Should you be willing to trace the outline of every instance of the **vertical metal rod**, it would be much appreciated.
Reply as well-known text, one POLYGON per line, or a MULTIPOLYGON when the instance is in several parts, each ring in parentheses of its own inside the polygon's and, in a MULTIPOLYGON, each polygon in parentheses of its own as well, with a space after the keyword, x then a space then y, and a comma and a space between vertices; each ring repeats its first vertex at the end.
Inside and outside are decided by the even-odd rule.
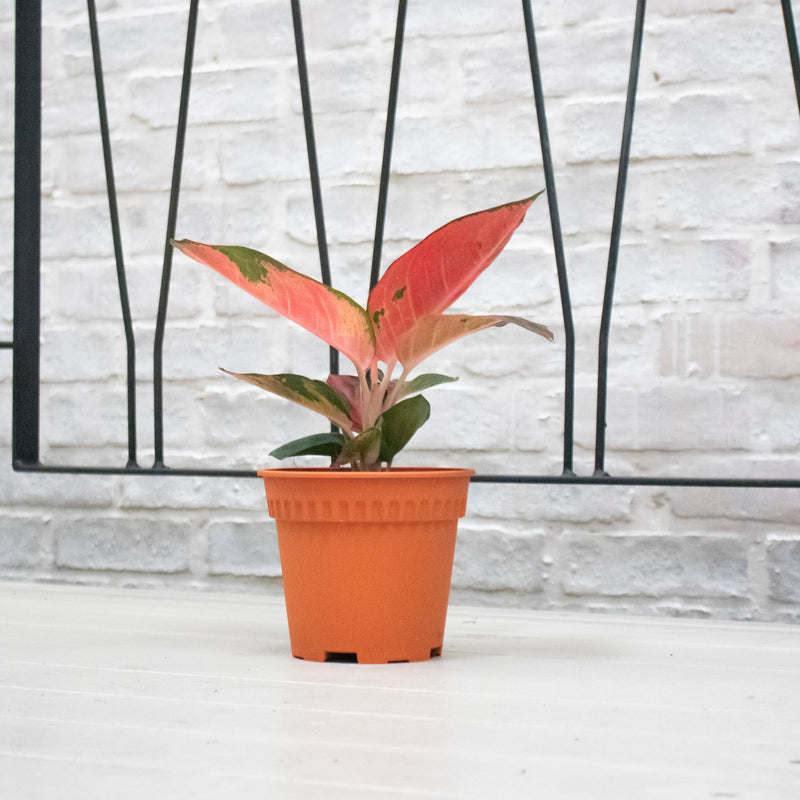
POLYGON ((609 335, 620 240, 623 212, 632 137, 632 132, 642 45, 646 0, 638 0, 637 4, 624 120, 612 226, 604 296, 599 337, 595 463, 595 475, 605 475, 605 444, 607 401, 608 356, 609 335))
POLYGON ((41 49, 42 10, 40 0, 16 0, 15 61, 14 252, 13 389, 12 412, 12 463, 14 468, 38 465, 39 459, 40 302, 41 162, 41 86, 42 80, 41 49))
POLYGON ((164 468, 163 417, 163 347, 171 274, 173 251, 170 241, 174 236, 177 216, 187 120, 198 12, 198 0, 191 0, 188 18, 186 43, 173 167, 161 283, 154 342, 154 447, 155 453, 154 468, 164 468))
POLYGON ((798 108, 800 111, 800 55, 798 52, 798 47, 797 38, 793 15, 791 0, 782 0, 782 8, 793 77, 796 97, 798 104, 798 108))
MULTIPOLYGON (((301 98, 304 120, 306 143, 316 227, 322 282, 329 286, 332 284, 324 215, 312 110, 300 4, 299 0, 291 0, 291 4, 301 98)), ((331 346, 329 354, 331 375, 339 372, 339 352, 331 346)))
POLYGON ((559 212, 546 116, 543 90, 539 65, 532 10, 530 0, 522 0, 537 119, 540 139, 546 188, 561 300, 563 321, 565 329, 565 378, 563 468, 565 476, 573 473, 574 427, 575 336, 559 212))
POLYGON ((377 284, 380 274, 380 266, 385 224, 391 163, 398 97, 407 4, 407 0, 399 0, 397 18, 389 93, 379 193, 370 280, 370 290, 377 284))
POLYGON ((120 226, 111 147, 96 9, 95 0, 87 0, 90 31, 101 134, 110 218, 118 284, 126 342, 127 368, 128 467, 137 467, 136 444, 136 391, 135 342, 131 316, 121 239, 120 226))

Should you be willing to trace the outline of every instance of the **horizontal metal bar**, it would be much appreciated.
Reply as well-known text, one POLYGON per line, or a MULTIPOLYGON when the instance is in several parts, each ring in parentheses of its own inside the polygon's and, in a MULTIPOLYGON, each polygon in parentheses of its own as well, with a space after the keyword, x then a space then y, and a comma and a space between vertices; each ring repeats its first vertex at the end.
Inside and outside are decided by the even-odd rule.
MULTIPOLYGON (((470 478, 473 483, 540 484, 573 485, 711 488, 800 488, 800 479, 719 478, 709 477, 617 476, 599 475, 583 476, 571 474, 549 475, 506 475, 478 474, 470 478)), ((59 474, 73 474, 192 477, 254 478, 259 477, 256 470, 203 469, 155 467, 151 468, 139 467, 112 467, 14 464, 14 471, 59 474)))
POLYGON ((129 467, 108 467, 84 465, 58 465, 14 463, 13 468, 16 472, 58 474, 111 475, 197 477, 221 477, 232 478, 241 477, 248 478, 257 477, 257 470, 171 468, 162 466, 146 467, 133 466, 129 467))
POLYGON ((0 349, 13 349, 14 345, 14 343, 10 341, 3 341, 1 342, 0 343, 0 349))
POLYGON ((594 475, 590 476, 568 475, 541 476, 537 475, 475 475, 471 480, 476 483, 562 484, 621 486, 630 486, 716 488, 800 488, 800 479, 711 478, 701 477, 662 477, 594 475))

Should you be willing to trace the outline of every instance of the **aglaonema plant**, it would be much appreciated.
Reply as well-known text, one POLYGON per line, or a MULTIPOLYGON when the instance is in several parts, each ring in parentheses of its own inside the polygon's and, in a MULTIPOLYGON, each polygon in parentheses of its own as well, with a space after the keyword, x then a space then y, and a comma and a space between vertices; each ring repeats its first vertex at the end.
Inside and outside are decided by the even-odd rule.
POLYGON ((288 267, 269 256, 246 247, 210 245, 187 240, 173 241, 173 245, 187 256, 210 267, 282 315, 310 331, 344 354, 355 366, 355 375, 331 375, 324 381, 291 374, 226 373, 314 411, 327 418, 338 430, 299 438, 271 452, 276 459, 310 454, 330 456, 332 466, 374 471, 392 465, 393 459, 430 416, 430 405, 420 392, 457 379, 432 372, 410 376, 426 357, 466 335, 495 326, 514 324, 553 341, 553 335, 547 327, 517 316, 444 314, 500 253, 538 195, 457 218, 437 230, 392 263, 369 294, 366 309, 346 295, 288 267))

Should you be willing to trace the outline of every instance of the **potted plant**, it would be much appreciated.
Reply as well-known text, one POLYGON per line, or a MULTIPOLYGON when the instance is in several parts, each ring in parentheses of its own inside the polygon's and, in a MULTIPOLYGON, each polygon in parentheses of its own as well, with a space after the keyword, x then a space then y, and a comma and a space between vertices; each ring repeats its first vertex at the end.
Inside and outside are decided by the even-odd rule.
POLYGON ((457 379, 433 373, 410 375, 426 357, 461 337, 494 326, 513 323, 553 341, 553 334, 544 326, 516 316, 443 314, 502 250, 538 195, 461 217, 441 227, 395 261, 370 292, 365 308, 344 294, 290 268, 264 254, 242 246, 214 246, 183 239, 172 244, 185 255, 212 268, 267 305, 326 341, 353 362, 355 375, 329 375, 326 381, 290 374, 227 373, 325 416, 334 429, 286 443, 270 453, 278 459, 317 454, 331 458, 330 468, 265 469, 259 472, 265 483, 269 512, 276 520, 292 651, 296 657, 312 660, 356 660, 363 663, 425 660, 441 652, 458 518, 464 515, 471 469, 413 469, 393 467, 395 457, 430 415, 430 406, 420 392, 457 379))

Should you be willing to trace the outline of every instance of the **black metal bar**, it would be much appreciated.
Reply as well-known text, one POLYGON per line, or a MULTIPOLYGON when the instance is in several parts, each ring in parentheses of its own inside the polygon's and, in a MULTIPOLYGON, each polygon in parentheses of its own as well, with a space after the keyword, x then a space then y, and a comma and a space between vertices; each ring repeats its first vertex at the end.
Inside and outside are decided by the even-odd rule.
POLYGON ((136 389, 135 344, 128 293, 121 237, 107 109, 95 0, 87 0, 89 23, 95 78, 110 218, 118 284, 126 343, 128 450, 128 466, 135 466, 137 462, 136 446, 136 389))
POLYGON ((575 339, 574 327, 560 219, 545 108, 544 95, 538 58, 533 16, 529 0, 522 0, 529 57, 545 179, 546 193, 548 202, 565 332, 565 385, 563 451, 563 470, 566 475, 573 474, 574 426, 575 339))
POLYGON ((642 45, 646 0, 638 0, 637 5, 621 146, 605 288, 599 337, 598 358, 596 434, 595 457, 595 475, 604 475, 607 402, 608 352, 610 326, 626 187, 632 136, 632 132, 642 45))
POLYGON ((12 444, 12 463, 15 469, 39 464, 40 305, 41 151, 41 38, 42 17, 41 0, 16 0, 15 58, 14 254, 13 388, 12 411, 13 421, 12 444))
MULTIPOLYGON (((329 286, 332 284, 319 171, 311 102, 310 91, 300 4, 299 0, 291 0, 291 4, 300 90, 303 113, 309 170, 316 227, 322 282, 329 286)), ((339 355, 337 350, 331 346, 329 353, 330 374, 337 374, 339 370, 339 355)))
POLYGON ((173 168, 160 292, 155 331, 153 364, 154 378, 154 468, 164 467, 163 416, 163 347, 171 274, 173 251, 170 241, 174 238, 178 208, 186 129, 188 118, 188 107, 191 84, 193 57, 196 34, 199 0, 191 0, 188 18, 186 42, 173 168))
POLYGON ((797 38, 793 15, 791 0, 781 0, 782 9, 793 76, 796 97, 798 105, 800 111, 800 53, 798 53, 798 47, 797 38))
MULTIPOLYGON (((693 477, 623 477, 600 475, 584 476, 574 475, 505 475, 479 474, 471 477, 471 482, 481 484, 556 485, 600 486, 640 486, 686 488, 744 488, 767 489, 800 489, 800 479, 768 479, 693 477)), ((189 477, 258 478, 257 470, 202 469, 157 467, 149 468, 132 467, 128 468, 81 466, 68 466, 33 464, 19 464, 16 470, 24 472, 55 474, 120 475, 151 477, 189 477)))
POLYGON ((378 282, 380 275, 380 265, 384 235, 390 174, 400 77, 407 5, 407 0, 399 0, 394 45, 387 112, 382 163, 380 179, 372 262, 369 286, 371 290, 378 282))
POLYGON ((136 466, 126 467, 107 467, 75 465, 20 465, 17 471, 53 474, 115 475, 152 476, 185 477, 223 477, 228 478, 243 477, 248 478, 257 477, 257 472, 253 470, 203 469, 159 467, 145 468, 136 466))
POLYGON ((476 475, 471 480, 476 483, 543 484, 578 485, 633 486, 700 488, 800 488, 800 479, 751 479, 747 478, 737 479, 694 477, 670 477, 658 476, 650 477, 638 476, 622 477, 605 475, 575 476, 476 475))
MULTIPOLYGON (((163 465, 163 432, 161 428, 161 356, 170 278, 172 250, 168 243, 175 230, 197 18, 198 0, 191 0, 170 202, 154 353, 156 442, 156 461, 151 469, 130 462, 124 467, 42 465, 39 461, 39 335, 41 124, 41 0, 16 0, 16 92, 15 101, 14 342, 0 342, 0 348, 12 349, 14 362, 13 435, 13 467, 24 472, 118 475, 255 478, 256 470, 169 468, 163 465)), ((600 395, 606 388, 608 334, 618 251, 644 22, 645 1, 638 1, 612 231, 600 341, 606 352, 598 377, 598 430, 596 457, 601 467, 591 476, 577 476, 571 471, 572 413, 571 399, 565 403, 565 436, 569 441, 569 462, 565 440, 565 468, 561 475, 475 475, 474 483, 736 488, 800 489, 800 479, 782 479, 642 476, 611 477, 602 468, 604 453, 605 396, 601 412, 600 395)), ((528 0, 523 2, 537 113, 567 337, 572 336, 572 321, 559 219, 532 16, 528 0)), ((323 276, 330 280, 303 40, 299 0, 292 0, 301 84, 323 276)), ((394 120, 400 61, 400 48, 406 8, 406 0, 400 0, 393 66, 394 101, 390 99, 381 183, 388 184, 394 120)), ((96 26, 92 33, 109 199, 113 218, 118 219, 96 26)), ((800 108, 800 65, 790 1, 782 2, 796 91, 800 108)), ((112 223, 123 313, 128 305, 118 223, 112 223)), ((90 26, 97 24, 93 0, 89 0, 90 26)), ((566 366, 568 386, 575 367, 566 366)), ((385 205, 386 187, 381 185, 385 205)))

